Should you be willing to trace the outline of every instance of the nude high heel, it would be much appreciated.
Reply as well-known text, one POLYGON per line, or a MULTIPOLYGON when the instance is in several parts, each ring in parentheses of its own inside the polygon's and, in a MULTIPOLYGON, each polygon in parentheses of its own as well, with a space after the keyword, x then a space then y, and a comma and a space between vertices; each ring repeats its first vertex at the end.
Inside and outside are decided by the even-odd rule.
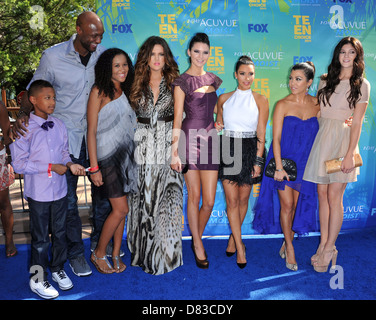
POLYGON ((311 265, 312 265, 316 262, 317 262, 319 257, 323 250, 325 245, 319 245, 319 246, 316 252, 311 258, 311 265))
POLYGON ((338 254, 338 250, 334 247, 333 249, 325 251, 322 252, 322 255, 331 253, 331 259, 330 259, 328 264, 326 265, 318 265, 318 261, 314 263, 314 270, 317 272, 322 273, 327 272, 330 262, 330 260, 332 264, 331 268, 335 267, 336 265, 337 258, 338 254))
POLYGON ((285 259, 286 258, 285 251, 285 241, 283 241, 283 243, 279 251, 279 254, 282 259, 285 259))
POLYGON ((293 271, 297 271, 298 270, 298 266, 295 262, 295 265, 294 263, 292 264, 287 262, 287 255, 286 248, 284 252, 285 257, 286 267, 287 268, 293 271))

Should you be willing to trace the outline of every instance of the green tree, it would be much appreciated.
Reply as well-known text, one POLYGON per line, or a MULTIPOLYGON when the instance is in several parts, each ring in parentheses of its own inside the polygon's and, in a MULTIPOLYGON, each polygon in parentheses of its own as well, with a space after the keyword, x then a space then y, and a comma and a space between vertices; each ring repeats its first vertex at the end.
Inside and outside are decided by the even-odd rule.
POLYGON ((23 87, 30 78, 37 67, 42 53, 45 49, 55 44, 68 40, 75 31, 75 22, 76 18, 82 11, 95 10, 95 0, 30 0, 0 0, 0 88, 16 91, 18 86, 23 87))

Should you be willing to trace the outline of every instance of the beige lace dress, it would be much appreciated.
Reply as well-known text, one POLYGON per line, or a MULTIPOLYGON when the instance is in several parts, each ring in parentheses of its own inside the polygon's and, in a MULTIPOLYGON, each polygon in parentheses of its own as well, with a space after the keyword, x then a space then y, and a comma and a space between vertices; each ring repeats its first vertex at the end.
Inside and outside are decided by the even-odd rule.
MULTIPOLYGON (((320 184, 328 184, 336 182, 345 183, 357 181, 357 176, 360 172, 359 168, 355 168, 351 173, 347 174, 342 173, 342 172, 327 174, 325 168, 325 161, 340 157, 344 157, 349 147, 351 128, 345 122, 353 113, 354 109, 350 109, 347 99, 350 89, 350 85, 349 80, 342 80, 329 100, 331 106, 320 104, 319 130, 317 134, 308 159, 303 178, 305 180, 320 184)), ((370 94, 370 83, 365 78, 361 87, 361 94, 358 103, 368 102, 370 94)), ((320 81, 318 90, 325 86, 325 81, 320 81)), ((359 153, 359 148, 357 147, 355 152, 359 153)))

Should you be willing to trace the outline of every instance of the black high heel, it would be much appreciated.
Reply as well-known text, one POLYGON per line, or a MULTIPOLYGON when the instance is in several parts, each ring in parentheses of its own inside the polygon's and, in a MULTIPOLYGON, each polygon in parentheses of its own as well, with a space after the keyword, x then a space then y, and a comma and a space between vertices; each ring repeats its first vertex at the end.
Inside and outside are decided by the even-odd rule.
MULTIPOLYGON (((245 268, 247 264, 247 262, 243 263, 239 263, 237 262, 238 267, 241 269, 245 268)), ((246 257, 246 253, 245 250, 246 252, 246 247, 244 243, 243 242, 244 253, 245 251, 245 255, 246 257)))
MULTIPOLYGON (((228 251, 226 249, 226 256, 229 257, 233 256, 236 252, 235 250, 234 252, 228 251)), ((229 241, 232 236, 233 238, 232 232, 229 237, 229 241)))
POLYGON ((196 254, 193 241, 192 240, 192 245, 191 245, 193 253, 194 253, 196 263, 197 267, 201 268, 202 269, 207 269, 209 266, 209 261, 207 259, 207 255, 205 250, 205 254, 206 258, 202 260, 198 259, 198 258, 196 254))

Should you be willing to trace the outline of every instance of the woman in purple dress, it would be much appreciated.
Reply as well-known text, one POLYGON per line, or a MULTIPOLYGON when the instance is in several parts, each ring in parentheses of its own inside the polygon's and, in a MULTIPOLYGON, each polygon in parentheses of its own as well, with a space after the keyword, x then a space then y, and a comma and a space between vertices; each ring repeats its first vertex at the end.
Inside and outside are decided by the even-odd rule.
POLYGON ((185 181, 188 193, 187 213, 190 230, 192 234, 192 249, 194 253, 197 266, 201 268, 208 268, 209 264, 205 250, 201 239, 214 204, 218 177, 219 159, 218 149, 219 143, 217 132, 214 126, 214 119, 213 114, 217 99, 216 91, 223 81, 215 75, 203 69, 210 55, 210 43, 207 35, 203 33, 197 33, 191 40, 187 51, 191 64, 187 71, 174 81, 174 118, 172 142, 172 153, 171 168, 176 171, 185 173, 185 181), (202 204, 200 208, 201 189, 202 191, 202 204), (186 115, 183 121, 183 111, 186 115))

